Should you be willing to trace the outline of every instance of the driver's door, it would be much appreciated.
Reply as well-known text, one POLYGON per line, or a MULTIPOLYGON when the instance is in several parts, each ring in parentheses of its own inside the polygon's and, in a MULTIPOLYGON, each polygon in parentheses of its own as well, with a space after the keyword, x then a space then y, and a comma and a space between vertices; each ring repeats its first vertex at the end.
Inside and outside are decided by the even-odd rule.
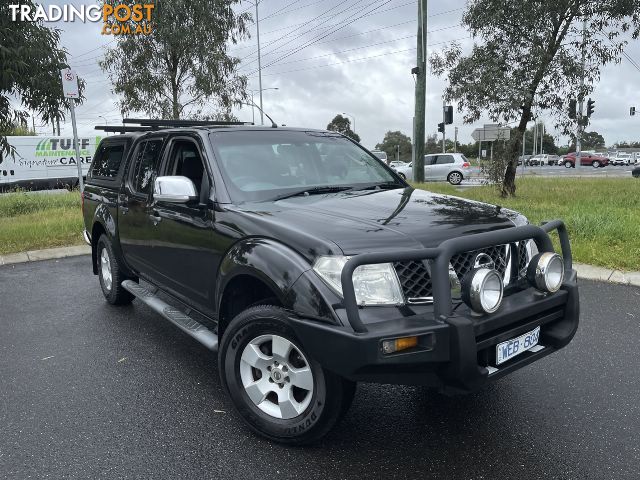
POLYGON ((178 297, 197 307, 202 313, 213 314, 214 306, 214 284, 221 256, 221 242, 217 242, 213 224, 214 220, 214 212, 211 206, 212 184, 204 154, 198 138, 186 136, 170 138, 158 176, 185 176, 193 182, 199 197, 197 201, 182 204, 156 200, 152 197, 150 207, 150 218, 152 223, 155 276, 154 281, 178 297))

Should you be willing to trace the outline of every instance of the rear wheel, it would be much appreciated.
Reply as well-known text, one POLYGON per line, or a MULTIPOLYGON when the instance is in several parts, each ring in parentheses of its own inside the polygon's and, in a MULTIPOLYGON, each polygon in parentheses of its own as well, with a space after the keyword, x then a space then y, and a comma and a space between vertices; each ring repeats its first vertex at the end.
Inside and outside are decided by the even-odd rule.
POLYGON ((97 246, 97 254, 98 272, 101 288, 106 300, 111 304, 116 305, 122 305, 129 304, 134 299, 133 295, 122 287, 121 282, 127 279, 122 271, 109 240, 107 236, 103 234, 99 238, 97 246))
POLYGON ((449 173, 447 179, 450 184, 454 185, 458 185, 461 183, 462 179, 462 175, 458 172, 453 172, 449 173))
POLYGON ((246 424, 256 433, 271 440, 286 444, 308 444, 318 440, 325 435, 348 410, 355 392, 355 383, 346 380, 324 369, 308 354, 287 324, 285 310, 279 307, 260 305, 246 310, 233 319, 225 331, 219 354, 220 375, 237 411, 246 424))

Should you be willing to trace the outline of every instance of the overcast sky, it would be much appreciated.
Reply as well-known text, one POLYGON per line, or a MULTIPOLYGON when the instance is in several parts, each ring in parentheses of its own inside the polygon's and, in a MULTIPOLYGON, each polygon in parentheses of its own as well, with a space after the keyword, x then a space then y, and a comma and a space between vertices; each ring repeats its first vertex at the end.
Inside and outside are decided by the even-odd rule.
MULTIPOLYGON (((415 64, 417 0, 263 0, 259 5, 263 72, 262 77, 263 89, 278 87, 264 92, 264 110, 282 125, 324 128, 337 113, 345 112, 355 118, 355 128, 365 146, 371 148, 381 140, 387 130, 400 130, 411 136, 414 105, 414 81, 410 71, 415 64)), ((101 115, 110 123, 118 123, 120 118, 108 80, 101 72, 96 62, 103 56, 105 44, 114 44, 114 37, 100 35, 100 23, 58 23, 54 25, 62 30, 62 45, 69 51, 71 64, 87 82, 87 101, 77 109, 80 134, 91 134, 94 124, 103 122, 101 115)), ((636 105, 640 109, 640 72, 625 58, 621 63, 605 67, 592 98, 596 99, 596 110, 589 129, 602 133, 608 145, 624 140, 640 140, 640 116, 629 117, 629 106, 636 105)), ((429 2, 428 47, 430 54, 456 39, 467 52, 472 44, 468 33, 460 26, 465 0, 433 0, 429 2)), ((258 89, 255 24, 250 38, 229 50, 243 60, 239 71, 249 76, 249 89, 258 89)), ((430 75, 427 81, 427 107, 426 134, 435 133, 441 118, 443 80, 430 75)), ((470 132, 483 124, 463 125, 457 110, 454 124, 460 127, 459 140, 464 143, 471 142, 470 132)), ((627 46, 626 53, 640 65, 640 40, 627 46)), ((251 121, 251 109, 247 107, 236 113, 241 120, 251 121)), ((236 9, 256 12, 249 1, 245 1, 236 9)), ((64 128, 64 134, 71 134, 69 122, 64 128)), ((50 128, 38 128, 41 133, 50 133, 50 128)), ((453 128, 448 128, 447 137, 453 137, 453 128)))

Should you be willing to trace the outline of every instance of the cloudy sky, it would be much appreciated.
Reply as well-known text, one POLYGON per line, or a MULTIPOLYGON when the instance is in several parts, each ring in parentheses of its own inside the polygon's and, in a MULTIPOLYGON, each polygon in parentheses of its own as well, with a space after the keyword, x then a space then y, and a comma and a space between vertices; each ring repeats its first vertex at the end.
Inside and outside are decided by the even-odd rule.
MULTIPOLYGON (((412 129, 414 82, 410 70, 415 64, 417 0, 262 0, 259 5, 263 73, 262 77, 263 89, 278 87, 264 92, 264 108, 279 124, 324 128, 337 113, 345 112, 355 118, 355 128, 365 146, 370 147, 381 141, 386 130, 400 130, 410 136, 412 129)), ((62 43, 69 53, 72 66, 87 80, 87 101, 77 109, 80 134, 89 134, 96 123, 118 123, 120 118, 109 83, 96 63, 104 53, 104 45, 114 45, 114 37, 100 35, 99 23, 58 23, 54 26, 63 30, 62 43)), ((640 116, 629 117, 629 106, 635 105, 640 109, 640 71, 624 58, 621 63, 605 66, 592 98, 596 99, 596 111, 589 128, 603 134, 608 145, 624 140, 640 140, 640 116)), ((468 51, 472 44, 469 33, 459 26, 466 0, 433 0, 429 2, 428 48, 431 53, 456 40, 468 51)), ((230 48, 231 53, 242 59, 240 71, 248 76, 250 89, 258 89, 255 24, 250 38, 230 48)), ((434 133, 441 118, 443 80, 429 75, 427 82, 427 134, 434 133)), ((460 127, 459 140, 464 143, 471 142, 470 131, 483 124, 463 125, 457 112, 455 124, 460 127)), ((626 53, 640 65, 640 41, 629 43, 626 53)), ((248 106, 237 113, 241 120, 251 121, 252 110, 248 106)), ((236 9, 255 12, 251 2, 245 0, 236 9)), ((64 126, 65 135, 71 132, 70 123, 64 126)), ((41 127, 38 132, 49 133, 48 127, 41 127)))

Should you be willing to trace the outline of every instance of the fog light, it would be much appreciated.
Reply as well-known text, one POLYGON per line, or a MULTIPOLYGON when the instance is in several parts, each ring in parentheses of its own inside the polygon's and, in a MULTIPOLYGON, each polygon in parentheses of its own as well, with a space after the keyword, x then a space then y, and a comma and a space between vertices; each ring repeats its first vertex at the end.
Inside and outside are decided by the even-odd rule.
POLYGON ((564 264, 561 256, 555 253, 549 252, 545 252, 535 255, 530 262, 527 271, 527 278, 530 284, 539 290, 552 293, 558 291, 563 282, 564 276, 564 264))
POLYGON ((418 345, 418 336, 413 336, 411 337, 406 337, 398 338, 390 340, 384 340, 382 343, 382 350, 384 354, 389 354, 415 347, 418 345))
POLYGON ((472 270, 465 275, 462 282, 462 299, 470 308, 479 313, 493 313, 498 309, 501 303, 503 295, 503 282, 501 276, 496 270, 487 268, 478 268, 472 270))

